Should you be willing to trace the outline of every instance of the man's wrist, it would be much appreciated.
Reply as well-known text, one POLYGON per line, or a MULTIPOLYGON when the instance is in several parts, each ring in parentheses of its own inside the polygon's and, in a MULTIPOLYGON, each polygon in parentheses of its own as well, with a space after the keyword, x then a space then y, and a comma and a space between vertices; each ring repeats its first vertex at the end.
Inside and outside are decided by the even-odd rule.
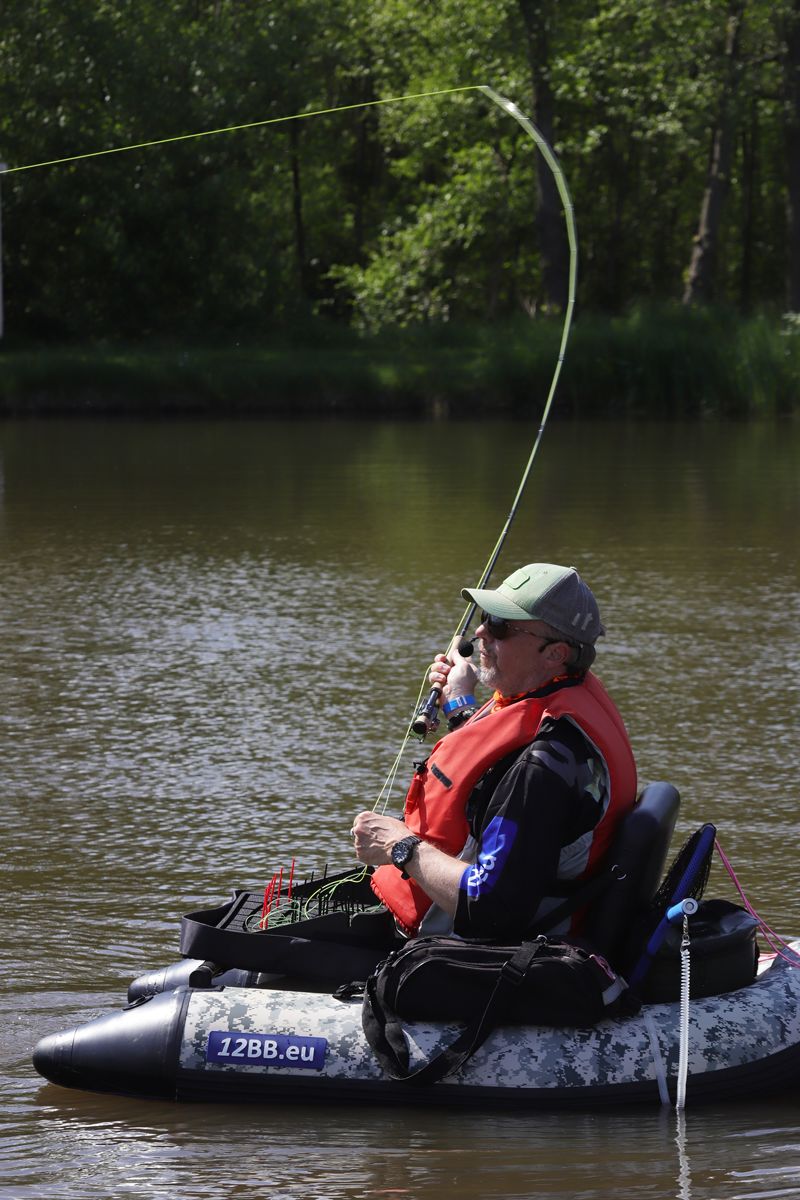
POLYGON ((397 841, 391 850, 390 855, 391 863, 400 870, 402 878, 407 879, 409 878, 405 867, 411 862, 421 843, 421 839, 413 834, 397 841))
POLYGON ((474 695, 459 695, 447 700, 442 706, 442 716, 450 716, 459 710, 467 708, 475 708, 476 702, 474 695))
POLYGON ((466 724, 478 709, 472 707, 460 708, 447 719, 447 726, 448 732, 452 732, 466 724))

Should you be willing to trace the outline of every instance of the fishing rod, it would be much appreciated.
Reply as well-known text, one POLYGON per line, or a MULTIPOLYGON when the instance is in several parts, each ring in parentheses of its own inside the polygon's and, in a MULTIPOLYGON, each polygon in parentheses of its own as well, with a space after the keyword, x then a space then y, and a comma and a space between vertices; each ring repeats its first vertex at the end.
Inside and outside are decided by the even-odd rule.
MULTIPOLYGON (((575 300, 577 275, 577 238, 572 200, 560 165, 550 146, 540 131, 519 109, 515 104, 486 85, 478 85, 479 90, 519 123, 534 142, 544 158, 553 176, 563 206, 570 254, 569 259, 568 292, 560 347, 547 398, 534 442, 503 528, 476 587, 480 589, 486 586, 502 550, 518 510, 537 455, 552 406, 563 364, 570 331, 575 300)), ((410 730, 422 740, 439 725, 438 712, 442 689, 438 686, 432 686, 425 700, 420 704, 410 725, 410 730)), ((454 649, 464 657, 471 657, 475 643, 467 635, 475 614, 477 606, 473 601, 468 607, 450 644, 447 655, 449 659, 454 649)))
MULTIPOLYGON (((517 512, 535 461, 551 409, 564 360, 575 301, 577 270, 577 241, 572 200, 560 164, 545 137, 517 105, 487 85, 465 85, 320 109, 257 121, 183 134, 13 166, 4 165, 0 175, 71 164, 109 155, 144 150, 190 140, 252 130, 291 121, 407 101, 478 91, 520 124, 539 150, 552 174, 563 206, 569 247, 568 293, 559 352, 539 427, 516 493, 501 533, 476 587, 485 588, 500 555, 517 512)), ((432 686, 427 698, 419 706, 407 732, 414 732, 422 739, 438 725, 438 709, 442 689, 432 686)), ((472 654, 474 642, 467 635, 477 607, 473 602, 467 609, 451 641, 448 657, 454 648, 466 658, 472 654)))

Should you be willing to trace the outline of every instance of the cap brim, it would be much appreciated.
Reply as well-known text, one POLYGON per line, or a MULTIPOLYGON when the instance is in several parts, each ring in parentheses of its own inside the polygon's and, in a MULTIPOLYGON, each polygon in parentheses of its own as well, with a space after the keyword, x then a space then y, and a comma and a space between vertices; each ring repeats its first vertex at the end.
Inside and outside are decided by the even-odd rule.
POLYGON ((473 601, 479 609, 485 611, 491 615, 509 620, 519 620, 530 621, 538 619, 496 590, 488 589, 470 589, 464 588, 461 593, 463 598, 473 601))

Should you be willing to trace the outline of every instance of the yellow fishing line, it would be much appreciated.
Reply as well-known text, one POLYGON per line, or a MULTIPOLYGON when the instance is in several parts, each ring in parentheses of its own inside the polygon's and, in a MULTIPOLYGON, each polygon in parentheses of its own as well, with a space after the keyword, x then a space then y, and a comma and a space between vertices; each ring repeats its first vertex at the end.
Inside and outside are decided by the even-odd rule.
MULTIPOLYGON (((563 207, 569 250, 569 267, 567 300, 558 355, 538 429, 506 521, 481 575, 477 588, 485 587, 502 550, 517 512, 534 465, 553 403, 565 357, 567 343, 571 329, 576 296, 578 248, 573 205, 567 184, 559 163, 547 141, 530 119, 521 112, 517 105, 487 85, 479 85, 477 89, 521 125, 543 157, 553 177, 563 207)), ((383 802, 381 811, 385 811, 403 753, 412 734, 413 717, 393 765, 373 808, 373 812, 383 802)), ((454 632, 450 643, 451 647, 461 633, 465 633, 475 613, 476 605, 470 604, 466 609, 461 623, 454 632)), ((415 707, 415 715, 420 711, 419 706, 426 684, 423 678, 415 707)))
MULTIPOLYGON (((550 147, 540 132, 515 104, 486 85, 465 85, 355 103, 157 139, 44 161, 5 168, 0 174, 9 174, 78 162, 100 157, 178 143, 184 141, 260 128, 296 120, 402 102, 479 91, 519 123, 532 139, 543 156, 554 178, 564 209, 570 251, 568 296, 559 354, 536 437, 505 524, 486 565, 478 586, 485 586, 502 548, 518 508, 536 457, 549 416, 563 363, 572 320, 576 288, 577 244, 572 201, 560 166, 550 147)), ((401 746, 373 807, 385 811, 398 774, 404 752, 412 734, 413 716, 408 725, 401 746)), ((474 604, 465 610, 460 628, 465 629, 474 612, 474 604)), ((311 900, 327 890, 335 890, 337 884, 322 886, 305 904, 306 913, 311 900)), ((416 715, 425 690, 424 678, 413 710, 416 715)), ((459 636, 456 629, 452 640, 459 636)))
POLYGON ((480 85, 470 85, 380 99, 273 118, 211 130, 201 131, 83 153, 45 161, 6 168, 2 175, 77 162, 99 157, 176 143, 183 141, 253 129, 290 121, 412 100, 481 90, 480 85))
POLYGON ((345 884, 363 882, 368 868, 364 866, 361 870, 357 870, 351 875, 339 880, 324 883, 316 890, 302 903, 301 914, 302 919, 307 919, 311 916, 310 907, 315 900, 319 901, 324 896, 333 896, 338 888, 345 884))

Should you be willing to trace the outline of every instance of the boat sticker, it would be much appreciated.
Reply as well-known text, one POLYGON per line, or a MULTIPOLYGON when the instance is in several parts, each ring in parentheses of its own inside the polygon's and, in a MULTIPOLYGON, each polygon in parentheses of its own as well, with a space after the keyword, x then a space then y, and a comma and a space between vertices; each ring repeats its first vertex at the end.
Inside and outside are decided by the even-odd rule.
POLYGON ((246 1066, 272 1066, 321 1070, 324 1065, 327 1047, 327 1039, 307 1036, 276 1034, 246 1033, 214 1030, 210 1032, 206 1056, 208 1062, 246 1066))

